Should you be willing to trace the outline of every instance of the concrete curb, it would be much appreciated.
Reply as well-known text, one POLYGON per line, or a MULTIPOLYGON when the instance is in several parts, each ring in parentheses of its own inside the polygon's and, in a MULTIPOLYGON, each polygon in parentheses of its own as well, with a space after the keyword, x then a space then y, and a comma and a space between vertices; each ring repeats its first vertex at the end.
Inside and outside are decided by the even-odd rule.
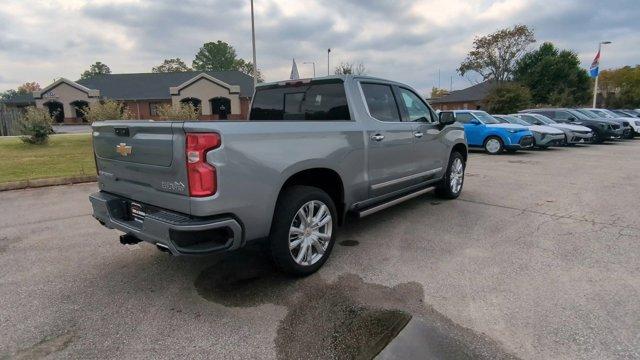
POLYGON ((51 186, 65 185, 79 183, 95 182, 97 180, 96 175, 87 175, 85 176, 80 176, 60 178, 56 178, 40 179, 19 181, 3 183, 0 183, 0 191, 5 191, 32 188, 51 186))

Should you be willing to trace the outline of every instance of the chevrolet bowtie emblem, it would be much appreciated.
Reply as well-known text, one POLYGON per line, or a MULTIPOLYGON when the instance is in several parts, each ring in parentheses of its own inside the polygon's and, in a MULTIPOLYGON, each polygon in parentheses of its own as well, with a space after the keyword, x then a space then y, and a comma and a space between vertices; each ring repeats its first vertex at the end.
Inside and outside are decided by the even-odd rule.
POLYGON ((125 143, 121 143, 116 146, 116 152, 120 154, 122 156, 127 156, 131 154, 132 152, 132 146, 125 145, 127 144, 125 143))

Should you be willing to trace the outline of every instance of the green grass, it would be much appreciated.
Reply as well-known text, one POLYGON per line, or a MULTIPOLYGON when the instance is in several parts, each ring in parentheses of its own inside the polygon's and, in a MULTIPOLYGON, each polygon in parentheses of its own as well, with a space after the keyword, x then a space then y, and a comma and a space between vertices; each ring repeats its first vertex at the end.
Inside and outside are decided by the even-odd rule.
POLYGON ((24 180, 90 175, 96 175, 90 134, 81 134, 77 135, 51 135, 48 143, 44 145, 35 145, 24 143, 17 137, 0 137, 0 183, 24 180))

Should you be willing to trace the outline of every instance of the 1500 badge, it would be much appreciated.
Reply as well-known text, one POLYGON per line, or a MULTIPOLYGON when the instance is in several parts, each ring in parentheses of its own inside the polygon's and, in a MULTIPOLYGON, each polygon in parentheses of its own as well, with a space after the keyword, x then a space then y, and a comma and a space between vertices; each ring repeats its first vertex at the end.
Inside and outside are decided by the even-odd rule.
POLYGON ((173 191, 177 191, 181 192, 185 190, 186 186, 181 182, 170 182, 164 181, 160 184, 163 190, 173 191))

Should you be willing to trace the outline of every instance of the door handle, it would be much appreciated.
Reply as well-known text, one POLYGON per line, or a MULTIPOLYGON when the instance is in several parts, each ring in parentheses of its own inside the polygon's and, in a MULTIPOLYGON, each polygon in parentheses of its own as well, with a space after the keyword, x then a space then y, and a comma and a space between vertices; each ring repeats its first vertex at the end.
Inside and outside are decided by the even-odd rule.
POLYGON ((385 137, 385 136, 378 133, 379 134, 372 135, 371 138, 372 140, 377 141, 382 141, 385 137))
POLYGON ((423 134, 422 132, 415 132, 413 133, 414 137, 419 138, 420 138, 424 135, 423 134))

